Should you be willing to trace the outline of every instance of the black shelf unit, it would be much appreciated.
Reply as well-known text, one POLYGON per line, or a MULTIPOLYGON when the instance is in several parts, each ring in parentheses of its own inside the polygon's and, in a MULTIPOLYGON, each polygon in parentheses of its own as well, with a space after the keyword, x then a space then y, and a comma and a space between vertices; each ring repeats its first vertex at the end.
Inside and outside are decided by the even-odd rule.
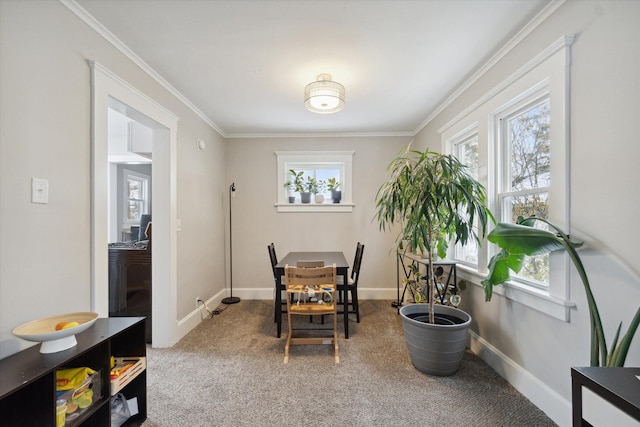
MULTIPOLYGON (((145 328, 145 317, 121 317, 119 318, 98 318, 94 325, 76 336, 78 344, 72 348, 56 353, 42 354, 38 344, 0 360, 0 411, 3 426, 55 426, 56 384, 56 369, 87 366, 101 373, 101 398, 78 418, 65 424, 68 426, 110 426, 110 357, 146 357, 145 328)), ((137 397, 139 413, 128 420, 125 426, 139 426, 147 417, 146 369, 120 391, 128 398, 137 397)))

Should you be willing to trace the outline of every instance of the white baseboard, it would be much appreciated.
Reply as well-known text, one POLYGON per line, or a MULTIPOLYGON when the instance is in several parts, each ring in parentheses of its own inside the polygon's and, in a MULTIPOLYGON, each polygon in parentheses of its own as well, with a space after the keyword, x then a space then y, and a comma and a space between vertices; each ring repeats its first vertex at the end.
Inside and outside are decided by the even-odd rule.
MULTIPOLYGON (((178 321, 177 326, 177 338, 176 342, 178 341, 194 328, 202 321, 210 315, 202 305, 199 308, 195 309, 186 316, 178 321)), ((218 307, 221 303, 221 301, 225 296, 225 291, 222 290, 205 302, 208 308, 212 311, 218 307)))
MULTIPOLYGON (((561 427, 572 425, 571 412, 571 403, 539 379, 533 375, 475 333, 470 330, 470 349, 477 355, 548 416, 561 427)), ((568 371, 567 375, 568 381, 570 376, 568 371)))
MULTIPOLYGON (((359 300, 397 300, 397 288, 362 288, 358 287, 358 294, 359 300)), ((274 292, 273 288, 234 288, 233 292, 234 296, 240 297, 241 299, 254 300, 269 300, 274 298, 274 292)))

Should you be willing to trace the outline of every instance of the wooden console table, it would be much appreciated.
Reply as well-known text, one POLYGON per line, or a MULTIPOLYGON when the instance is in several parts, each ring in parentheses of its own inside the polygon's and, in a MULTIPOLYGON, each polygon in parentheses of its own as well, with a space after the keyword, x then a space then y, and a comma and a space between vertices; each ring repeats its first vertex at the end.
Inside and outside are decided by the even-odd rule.
POLYGON ((582 387, 585 387, 640 422, 640 368, 606 367, 575 367, 571 369, 572 385, 572 409, 573 427, 591 426, 582 416, 582 387))

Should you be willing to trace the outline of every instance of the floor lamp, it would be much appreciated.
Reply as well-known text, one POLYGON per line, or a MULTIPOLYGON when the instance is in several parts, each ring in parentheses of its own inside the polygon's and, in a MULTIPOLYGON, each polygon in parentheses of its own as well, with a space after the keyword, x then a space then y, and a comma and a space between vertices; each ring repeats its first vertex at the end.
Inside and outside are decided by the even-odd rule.
POLYGON ((222 303, 227 304, 234 304, 240 302, 240 297, 233 297, 233 271, 232 238, 232 202, 231 204, 232 195, 235 191, 235 183, 232 183, 229 188, 229 234, 230 250, 229 254, 230 264, 230 296, 222 299, 222 303))

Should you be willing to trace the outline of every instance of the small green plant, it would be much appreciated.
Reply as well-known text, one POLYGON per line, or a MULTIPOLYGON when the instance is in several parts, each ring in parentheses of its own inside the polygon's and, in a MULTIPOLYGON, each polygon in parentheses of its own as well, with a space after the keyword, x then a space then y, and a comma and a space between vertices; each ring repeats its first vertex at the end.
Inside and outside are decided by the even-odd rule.
POLYGON ((623 367, 631 342, 640 323, 640 306, 631 322, 625 335, 618 341, 620 334, 622 323, 618 326, 609 352, 598 308, 584 267, 576 249, 584 243, 571 241, 569 236, 552 223, 544 219, 532 217, 526 219, 519 217, 516 224, 504 223, 499 223, 493 231, 487 236, 488 240, 501 248, 501 252, 491 258, 489 265, 489 275, 481 282, 485 291, 485 298, 488 302, 492 296, 493 287, 510 280, 510 271, 519 272, 523 264, 524 257, 542 254, 566 249, 582 281, 586 293, 590 316, 591 328, 591 366, 623 367), (554 232, 532 227, 537 220, 548 225, 554 232))
POLYGON ((289 173, 290 179, 285 183, 285 187, 290 188, 294 188, 296 192, 304 192, 304 181, 303 179, 304 171, 297 172, 290 168, 289 173))
POLYGON ((336 191, 341 185, 341 183, 337 181, 337 178, 333 177, 328 179, 327 187, 328 191, 336 191))
POLYGON ((307 177, 307 180, 305 184, 307 191, 308 191, 315 195, 318 194, 323 194, 326 190, 326 182, 323 180, 319 180, 313 177, 307 177))

